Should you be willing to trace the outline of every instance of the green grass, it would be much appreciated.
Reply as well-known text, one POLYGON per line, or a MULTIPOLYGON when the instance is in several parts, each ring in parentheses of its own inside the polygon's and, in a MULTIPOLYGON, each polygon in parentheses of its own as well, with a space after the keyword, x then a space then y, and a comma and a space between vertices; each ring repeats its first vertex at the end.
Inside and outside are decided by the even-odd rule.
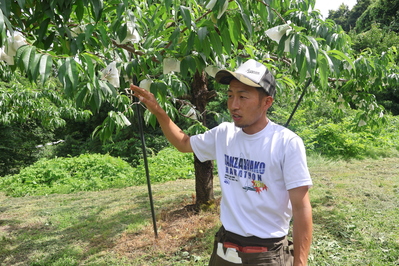
MULTIPOLYGON (((202 212, 197 215, 185 213, 183 207, 193 202, 192 195, 195 191, 193 178, 156 184, 152 185, 157 219, 159 238, 155 240, 146 185, 100 191, 12 198, 0 191, 0 265, 180 265, 207 265, 212 243, 212 237, 219 224, 216 212, 202 212)), ((399 213, 398 209, 399 195, 399 158, 355 161, 330 161, 320 157, 313 157, 308 160, 314 183, 311 193, 314 222, 314 236, 308 265, 399 265, 399 213)), ((220 190, 215 181, 215 197, 220 197, 220 190)))
POLYGON ((310 265, 399 265, 399 227, 398 223, 399 217, 398 207, 399 195, 399 158, 387 158, 386 159, 344 162, 328 162, 312 163, 311 168, 315 186, 312 190, 312 201, 314 216, 314 236, 310 265))

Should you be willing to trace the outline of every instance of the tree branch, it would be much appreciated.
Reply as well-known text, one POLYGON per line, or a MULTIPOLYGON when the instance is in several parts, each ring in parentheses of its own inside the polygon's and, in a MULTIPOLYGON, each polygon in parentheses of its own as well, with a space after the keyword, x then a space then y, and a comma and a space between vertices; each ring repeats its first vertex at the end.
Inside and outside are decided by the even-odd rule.
POLYGON ((278 11, 270 6, 269 4, 265 3, 261 0, 255 0, 258 2, 268 7, 274 11, 278 17, 282 20, 284 24, 288 24, 287 23, 278 11))
POLYGON ((127 50, 127 51, 137 55, 141 56, 145 54, 144 52, 135 50, 135 48, 127 44, 119 44, 114 40, 112 40, 112 43, 116 46, 123 49, 127 50))

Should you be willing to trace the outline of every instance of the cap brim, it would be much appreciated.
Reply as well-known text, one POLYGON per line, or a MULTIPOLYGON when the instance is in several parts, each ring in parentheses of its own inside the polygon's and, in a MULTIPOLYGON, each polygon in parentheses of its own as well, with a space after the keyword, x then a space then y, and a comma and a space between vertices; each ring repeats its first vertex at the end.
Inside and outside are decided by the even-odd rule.
POLYGON ((234 78, 243 83, 249 86, 256 87, 261 87, 261 86, 253 81, 242 74, 233 72, 228 70, 221 70, 216 73, 215 78, 218 83, 229 85, 231 81, 234 78))

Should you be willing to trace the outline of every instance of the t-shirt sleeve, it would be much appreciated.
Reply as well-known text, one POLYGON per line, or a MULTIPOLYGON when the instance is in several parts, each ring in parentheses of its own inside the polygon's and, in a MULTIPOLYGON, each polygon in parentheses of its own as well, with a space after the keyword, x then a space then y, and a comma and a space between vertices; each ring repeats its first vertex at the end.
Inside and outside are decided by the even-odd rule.
POLYGON ((214 128, 202 134, 195 135, 190 137, 190 141, 192 149, 193 149, 194 153, 201 162, 207 161, 210 160, 215 160, 216 158, 216 137, 217 132, 216 128, 214 128))
POLYGON ((284 158, 283 169, 283 173, 287 191, 288 190, 303 186, 312 187, 312 182, 308 168, 306 158, 306 153, 304 145, 302 140, 298 135, 290 140, 286 148, 284 158))

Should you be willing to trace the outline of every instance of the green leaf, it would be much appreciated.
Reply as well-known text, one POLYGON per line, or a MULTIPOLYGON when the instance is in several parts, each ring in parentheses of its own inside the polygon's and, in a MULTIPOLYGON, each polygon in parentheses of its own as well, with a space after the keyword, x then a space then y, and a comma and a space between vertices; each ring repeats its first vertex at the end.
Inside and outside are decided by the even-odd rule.
POLYGON ((4 25, 4 19, 2 10, 0 8, 0 33, 2 33, 5 28, 4 25))
POLYGON ((308 55, 307 60, 308 68, 308 72, 312 78, 314 78, 314 74, 316 69, 317 61, 317 52, 315 51, 313 46, 309 46, 308 49, 308 55))
POLYGON ((34 55, 34 50, 37 49, 33 46, 29 46, 27 45, 26 47, 22 47, 26 49, 23 49, 22 52, 21 57, 24 68, 26 72, 28 72, 29 66, 32 59, 31 59, 34 55))
POLYGON ((71 83, 72 89, 74 89, 77 87, 78 81, 78 73, 77 69, 76 62, 73 58, 67 58, 65 62, 66 70, 67 75, 71 83))
POLYGON ((30 75, 31 73, 32 80, 36 82, 37 78, 39 74, 40 62, 42 55, 42 54, 33 53, 33 55, 31 58, 31 60, 29 69, 30 75))
POLYGON ((180 6, 180 8, 182 16, 187 28, 190 29, 191 29, 191 17, 190 10, 189 8, 184 6, 180 6))
POLYGON ((165 3, 166 13, 170 13, 169 12, 172 2, 172 0, 166 0, 164 1, 165 3))
POLYGON ((324 54, 319 54, 318 61, 318 66, 320 81, 322 88, 326 88, 328 85, 328 72, 329 74, 327 60, 324 54))
POLYGON ((201 43, 202 44, 204 40, 205 40, 208 33, 208 31, 207 27, 201 27, 200 29, 199 27, 198 33, 198 37, 201 43))
POLYGON ((85 32, 85 39, 86 41, 90 39, 93 36, 93 32, 95 28, 93 25, 89 24, 90 25, 86 25, 85 32))
MULTIPOLYGON (((25 69, 25 70, 28 75, 28 73, 30 74, 29 69, 30 65, 34 59, 36 47, 28 45, 26 45, 21 47, 20 47, 17 52, 17 60, 19 67, 25 69)), ((31 77, 29 74, 30 78, 32 78, 31 77)))
POLYGON ((44 54, 41 58, 40 60, 39 73, 41 76, 40 80, 43 85, 50 75, 52 67, 52 62, 53 64, 52 58, 51 56, 44 54))
MULTIPOLYGON (((267 12, 269 16, 268 17, 268 22, 273 21, 274 21, 275 16, 275 12, 274 11, 271 7, 267 6, 266 8, 268 12, 267 12)), ((271 0, 270 2, 272 2, 271 0)), ((276 2, 275 0, 274 2, 276 2)))
POLYGON ((300 72, 303 65, 303 63, 305 60, 305 52, 306 46, 302 44, 300 44, 298 52, 296 58, 296 66, 298 70, 298 72, 300 72))
POLYGON ((193 49, 194 44, 195 40, 195 33, 196 32, 192 31, 189 36, 187 40, 187 45, 185 50, 183 54, 187 54, 191 53, 191 52, 193 49))
POLYGON ((193 56, 185 56, 181 63, 181 73, 184 77, 188 75, 188 71, 191 70, 193 74, 196 70, 196 65, 195 60, 191 57, 193 56))
POLYGON ((322 52, 324 57, 325 57, 326 61, 327 60, 330 71, 333 72, 339 71, 339 69, 335 67, 334 63, 333 62, 329 56, 326 51, 323 50, 322 52))
POLYGON ((317 42, 314 37, 310 36, 306 36, 308 40, 309 40, 313 47, 316 53, 318 52, 319 48, 319 46, 317 42))
POLYGON ((229 54, 231 53, 231 43, 230 34, 228 30, 223 30, 221 31, 221 35, 223 46, 223 47, 228 55, 229 54))
POLYGON ((254 50, 255 52, 256 50, 256 48, 254 46, 250 45, 246 45, 244 48, 247 53, 252 57, 250 58, 255 58, 254 50))
POLYGON ((88 98, 90 98, 91 94, 92 89, 93 91, 92 85, 91 83, 87 83, 86 86, 82 86, 79 91, 76 98, 76 103, 78 107, 82 108, 86 106, 87 104, 88 98))
POLYGON ((284 33, 279 42, 279 43, 277 51, 280 55, 284 53, 285 49, 285 44, 288 39, 292 37, 285 34, 284 33))
POLYGON ((79 22, 81 22, 83 18, 84 13, 84 9, 85 7, 82 0, 77 0, 76 2, 76 6, 75 10, 76 16, 79 22))
POLYGON ((58 76, 61 83, 63 84, 65 92, 68 96, 72 96, 74 91, 76 88, 78 80, 78 74, 76 66, 76 62, 72 59, 68 57, 58 70, 58 76))
POLYGON ((112 115, 112 113, 110 116, 105 119, 103 125, 104 125, 102 133, 102 136, 99 137, 103 140, 101 141, 104 141, 110 139, 112 139, 112 134, 115 127, 115 124, 113 119, 111 119, 112 115))
POLYGON ((210 39, 211 43, 210 44, 212 48, 213 48, 217 55, 221 55, 223 54, 223 50, 222 43, 220 39, 219 34, 216 33, 218 32, 213 31, 211 32, 210 33, 210 39))
POLYGON ((63 85, 64 89, 66 95, 71 96, 72 94, 71 86, 70 85, 70 81, 66 74, 66 67, 65 63, 63 64, 62 64, 58 70, 58 77, 60 81, 63 85))
POLYGON ((196 44, 200 52, 201 50, 202 52, 202 53, 205 57, 209 57, 211 52, 211 48, 209 44, 210 42, 211 41, 207 41, 202 44, 196 44))
POLYGON ((298 52, 300 44, 300 38, 299 34, 293 34, 290 41, 290 53, 293 58, 295 58, 298 52))
MULTIPOLYGON (((25 50, 29 49, 30 51, 31 47, 32 46, 25 45, 27 46, 23 46, 18 49, 16 54, 15 59, 16 63, 20 69, 27 69, 24 66, 24 64, 22 55, 23 55, 25 50)), ((29 59, 26 61, 29 62, 29 59)))
POLYGON ((161 100, 161 102, 165 100, 168 88, 167 87, 164 82, 155 82, 151 84, 151 92, 155 94, 153 95, 157 95, 157 99, 159 97, 161 100))
POLYGON ((122 25, 123 26, 119 28, 117 33, 118 35, 119 40, 120 40, 122 43, 123 39, 124 41, 127 35, 127 25, 126 23, 122 25))
POLYGON ((229 28, 230 39, 234 45, 234 46, 238 46, 239 33, 239 29, 236 28, 234 20, 233 21, 230 17, 228 20, 229 28))
POLYGON ((98 22, 101 18, 102 13, 103 9, 103 0, 90 0, 90 1, 92 4, 92 11, 96 22, 98 22))
POLYGON ((154 128, 156 127, 157 120, 155 116, 150 112, 147 109, 144 114, 144 118, 146 122, 154 128))
POLYGON ((101 90, 102 90, 103 94, 105 97, 106 98, 111 97, 115 97, 116 95, 116 94, 115 90, 114 90, 112 85, 107 82, 99 81, 101 90))
POLYGON ((4 11, 4 15, 5 17, 9 17, 10 16, 11 6, 13 2, 13 1, 2 0, 1 2, 0 0, 0 11, 4 11))
POLYGON ((52 19, 48 18, 44 20, 43 20, 40 25, 37 33, 38 35, 38 40, 41 41, 42 41, 47 31, 49 23, 51 20, 52 19))
POLYGON ((244 24, 249 35, 252 35, 253 31, 252 25, 250 20, 247 14, 246 14, 242 12, 243 13, 241 13, 244 24))
MULTIPOLYGON (((173 44, 174 42, 174 44, 178 42, 180 34, 181 33, 179 28, 177 26, 174 31, 170 37, 170 42, 171 40, 173 44)), ((171 46, 168 48, 173 49, 173 47, 171 46)))
POLYGON ((109 42, 108 31, 110 30, 104 26, 101 26, 97 28, 100 33, 99 36, 100 34, 99 38, 102 43, 104 46, 108 46, 109 42))
POLYGON ((45 38, 43 42, 44 47, 42 47, 46 50, 53 45, 54 40, 56 32, 52 31, 54 32, 50 33, 50 35, 45 38))
POLYGON ((347 56, 347 55, 340 51, 336 50, 331 50, 326 52, 330 55, 331 55, 336 58, 342 60, 344 60, 349 63, 352 68, 353 71, 356 72, 356 67, 355 69, 354 61, 347 56))
POLYGON ((263 3, 258 2, 257 5, 254 5, 255 9, 254 7, 255 10, 254 10, 260 17, 263 22, 264 25, 269 25, 270 23, 269 19, 269 15, 270 9, 268 8, 265 9, 263 3))
POLYGON ((90 79, 93 79, 95 74, 94 66, 92 60, 92 55, 87 53, 85 53, 81 55, 83 58, 83 60, 85 63, 86 68, 84 69, 87 73, 90 79))
MULTIPOLYGON (((125 8, 125 4, 123 3, 119 3, 116 9, 116 17, 121 18, 124 12, 125 8)), ((130 12, 128 15, 130 20, 131 19, 130 16, 130 12)))
POLYGON ((93 109, 93 110, 98 111, 100 108, 102 104, 102 99, 101 94, 99 89, 94 89, 93 93, 92 94, 92 98, 91 105, 93 109))
POLYGON ((125 116, 126 115, 120 112, 118 112, 121 119, 123 123, 119 126, 123 127, 125 126, 129 126, 133 123, 130 123, 129 119, 125 116))
POLYGON ((307 46, 304 46, 303 52, 305 60, 303 60, 303 64, 300 70, 300 82, 304 82, 304 81, 306 78, 308 71, 308 58, 310 57, 309 55, 309 51, 307 46))

